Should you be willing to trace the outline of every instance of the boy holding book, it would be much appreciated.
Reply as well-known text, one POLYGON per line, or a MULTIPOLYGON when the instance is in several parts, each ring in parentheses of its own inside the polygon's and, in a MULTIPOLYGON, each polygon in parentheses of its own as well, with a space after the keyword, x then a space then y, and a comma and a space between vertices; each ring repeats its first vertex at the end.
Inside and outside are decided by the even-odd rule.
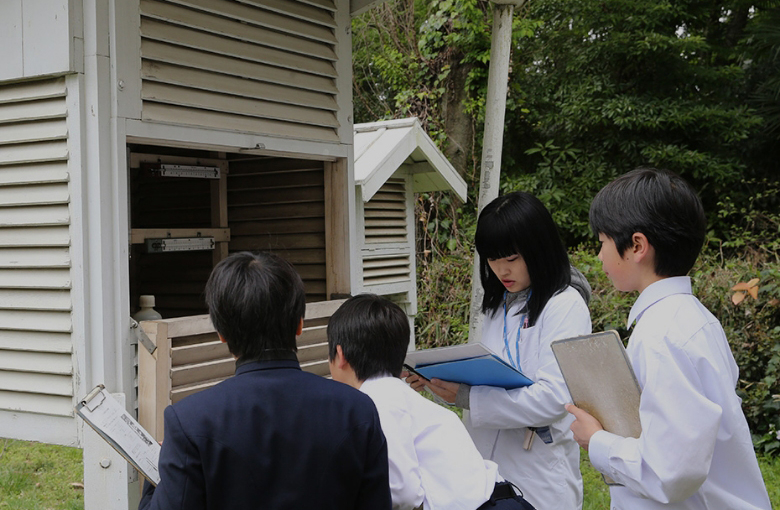
POLYGON ((693 296, 689 273, 703 245, 707 223, 699 197, 681 177, 667 171, 641 167, 618 178, 599 191, 590 208, 590 224, 602 244, 599 255, 604 271, 618 290, 640 293, 629 314, 628 325, 635 325, 626 350, 642 391, 639 412, 642 431, 639 438, 624 438, 605 431, 593 416, 571 404, 566 408, 577 420, 570 426, 578 443, 588 451, 592 466, 622 485, 610 488, 613 509, 633 510, 668 509, 771 509, 770 503, 752 445, 751 436, 735 388, 738 378, 738 369, 719 321, 693 296))
POLYGON ((361 294, 346 301, 330 318, 327 330, 331 374, 334 380, 348 384, 367 394, 375 402, 388 448, 390 490, 394 509, 409 510, 422 506, 426 510, 471 510, 487 508, 498 510, 533 510, 532 506, 514 492, 511 485, 499 475, 497 465, 482 458, 462 423, 454 413, 426 399, 405 384, 400 377, 410 338, 409 320, 399 306, 384 298, 371 294, 361 294))

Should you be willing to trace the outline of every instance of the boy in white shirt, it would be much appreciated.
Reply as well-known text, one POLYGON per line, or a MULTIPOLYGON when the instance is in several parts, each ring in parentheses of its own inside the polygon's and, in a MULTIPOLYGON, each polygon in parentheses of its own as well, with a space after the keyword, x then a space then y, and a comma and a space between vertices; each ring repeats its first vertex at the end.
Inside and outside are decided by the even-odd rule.
POLYGON ((635 324, 626 350, 642 390, 639 411, 642 430, 639 438, 625 438, 604 431, 595 417, 570 404, 566 409, 577 418, 571 426, 576 442, 588 451, 593 467, 623 485, 610 487, 612 510, 771 509, 770 503, 754 451, 748 426, 735 390, 739 372, 720 322, 692 295, 690 278, 686 276, 697 258, 705 238, 706 220, 698 195, 681 177, 667 171, 641 167, 618 178, 598 192, 590 207, 590 224, 602 243, 599 255, 604 271, 618 290, 641 292, 628 317, 628 326, 635 324))
POLYGON ((394 509, 409 510, 422 507, 426 510, 471 510, 489 508, 499 510, 534 510, 531 505, 514 492, 511 485, 499 475, 497 465, 482 458, 460 420, 454 413, 424 398, 402 381, 400 377, 410 338, 410 328, 407 316, 397 305, 386 299, 372 294, 361 294, 346 301, 330 318, 327 330, 331 374, 334 380, 349 384, 370 396, 376 405, 388 446, 390 490, 394 509))

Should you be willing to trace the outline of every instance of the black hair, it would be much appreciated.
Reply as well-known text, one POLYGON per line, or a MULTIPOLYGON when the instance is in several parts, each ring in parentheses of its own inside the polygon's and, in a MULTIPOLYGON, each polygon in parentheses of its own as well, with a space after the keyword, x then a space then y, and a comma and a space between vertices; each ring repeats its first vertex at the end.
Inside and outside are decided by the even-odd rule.
POLYGON ((361 294, 350 298, 338 308, 328 321, 327 332, 330 361, 335 359, 337 351, 336 347, 340 345, 345 359, 353 369, 358 380, 362 381, 375 376, 389 375, 399 378, 410 340, 410 327, 408 317, 398 305, 387 299, 373 294, 361 294))
POLYGON ((232 254, 218 263, 211 273, 205 288, 205 297, 211 320, 215 328, 225 339, 231 353, 236 356, 251 359, 260 358, 264 351, 275 350, 296 352, 296 331, 305 313, 305 295, 303 283, 299 275, 288 262, 276 255, 269 253, 240 252, 232 254))
POLYGON ((621 257, 633 244, 632 237, 634 233, 643 233, 655 250, 655 272, 659 277, 685 276, 693 266, 702 248, 706 234, 707 221, 700 198, 692 187, 678 175, 667 170, 651 168, 637 168, 617 178, 600 190, 591 204, 589 215, 590 226, 595 234, 604 234, 613 240, 621 257))
POLYGON ((513 192, 494 199, 479 214, 475 238, 476 248, 480 258, 480 277, 484 292, 481 310, 484 314, 495 313, 503 302, 505 287, 491 269, 487 260, 509 257, 518 254, 523 257, 528 269, 532 290, 528 305, 529 325, 534 325, 549 299, 570 285, 571 279, 569 258, 552 217, 541 201, 529 193, 513 192))

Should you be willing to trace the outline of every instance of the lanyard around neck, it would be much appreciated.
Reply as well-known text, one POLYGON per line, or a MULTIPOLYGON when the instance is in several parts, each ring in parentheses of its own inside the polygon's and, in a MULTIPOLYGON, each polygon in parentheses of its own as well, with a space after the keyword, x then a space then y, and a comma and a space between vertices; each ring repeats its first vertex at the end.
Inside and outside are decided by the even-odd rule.
MULTIPOLYGON (((511 352, 508 341, 507 324, 507 291, 504 292, 503 309, 504 313, 503 332, 503 338, 508 358, 511 365, 521 372, 519 349, 521 330, 526 328, 528 325, 528 317, 527 312, 520 317, 515 341, 516 359, 516 363, 512 358, 511 352)), ((526 302, 526 309, 531 296, 531 295, 530 289, 526 302)))

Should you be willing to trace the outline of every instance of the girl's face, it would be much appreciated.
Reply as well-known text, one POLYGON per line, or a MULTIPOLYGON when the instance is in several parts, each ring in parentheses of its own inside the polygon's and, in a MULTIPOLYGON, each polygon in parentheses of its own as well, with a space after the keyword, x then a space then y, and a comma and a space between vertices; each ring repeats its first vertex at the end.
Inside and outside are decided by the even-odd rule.
POLYGON ((521 255, 517 254, 508 257, 496 259, 488 259, 488 264, 493 272, 509 292, 517 292, 530 287, 531 281, 524 258, 521 255))

